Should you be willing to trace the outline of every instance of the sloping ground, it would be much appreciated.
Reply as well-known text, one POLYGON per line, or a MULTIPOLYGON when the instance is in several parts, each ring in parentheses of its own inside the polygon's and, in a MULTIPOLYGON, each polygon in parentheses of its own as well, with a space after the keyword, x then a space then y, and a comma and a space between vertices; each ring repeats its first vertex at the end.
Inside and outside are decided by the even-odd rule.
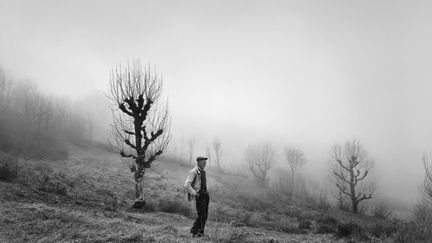
POLYGON ((116 212, 102 210, 98 207, 76 205, 76 201, 67 197, 39 191, 19 184, 0 182, 0 242, 336 242, 327 235, 293 235, 267 230, 245 227, 234 228, 227 224, 215 222, 209 222, 207 231, 208 237, 200 239, 192 239, 188 233, 192 220, 178 214, 128 212, 128 210, 120 210, 116 212))
MULTIPOLYGON (((69 159, 54 161, 29 161, 21 163, 20 178, 12 183, 0 182, 0 242, 191 242, 189 231, 194 215, 193 205, 185 201, 183 187, 184 179, 191 168, 167 161, 157 161, 145 174, 146 185, 145 194, 149 207, 145 210, 135 210, 130 208, 133 197, 133 184, 132 175, 126 166, 121 163, 118 155, 108 152, 99 146, 88 149, 72 147, 69 159), (159 210, 164 204, 165 210, 159 210), (155 211, 176 212, 165 213, 155 211)), ((273 210, 268 210, 269 205, 274 208, 275 204, 266 204, 277 200, 285 202, 283 195, 268 194, 257 188, 246 179, 238 176, 220 174, 208 167, 209 175, 209 189, 211 193, 210 215, 207 230, 207 238, 197 240, 201 242, 339 242, 330 235, 306 234, 312 230, 299 231, 299 219, 311 220, 328 215, 336 215, 340 218, 351 218, 352 215, 344 215, 337 211, 322 212, 284 203, 273 210)), ((364 217, 358 216, 358 222, 364 222, 364 217)), ((371 224, 376 223, 375 219, 369 219, 371 224)))

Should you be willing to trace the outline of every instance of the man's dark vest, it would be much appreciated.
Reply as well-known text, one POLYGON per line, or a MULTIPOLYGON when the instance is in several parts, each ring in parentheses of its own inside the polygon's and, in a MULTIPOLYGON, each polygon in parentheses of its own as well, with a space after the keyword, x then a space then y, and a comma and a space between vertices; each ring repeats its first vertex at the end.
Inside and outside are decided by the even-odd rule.
POLYGON ((207 189, 206 176, 206 172, 200 168, 198 168, 201 174, 201 186, 199 192, 202 192, 207 193, 207 189))

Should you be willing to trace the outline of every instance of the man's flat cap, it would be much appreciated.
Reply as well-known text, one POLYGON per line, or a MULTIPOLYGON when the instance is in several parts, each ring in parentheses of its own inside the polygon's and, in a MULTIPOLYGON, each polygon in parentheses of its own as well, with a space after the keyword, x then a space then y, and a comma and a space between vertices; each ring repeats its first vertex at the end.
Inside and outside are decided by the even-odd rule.
POLYGON ((196 161, 207 160, 208 158, 200 156, 196 158, 196 161))

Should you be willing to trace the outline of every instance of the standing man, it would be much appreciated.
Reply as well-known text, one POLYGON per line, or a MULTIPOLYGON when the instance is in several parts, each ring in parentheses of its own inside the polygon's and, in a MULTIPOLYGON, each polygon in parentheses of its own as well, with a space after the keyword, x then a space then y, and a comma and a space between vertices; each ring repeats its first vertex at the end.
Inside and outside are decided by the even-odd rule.
POLYGON ((185 186, 187 193, 187 197, 188 201, 195 199, 196 208, 198 216, 193 225, 190 231, 193 237, 200 237, 204 236, 204 229, 208 214, 209 196, 207 189, 206 171, 204 170, 206 166, 207 160, 208 158, 200 156, 196 158, 197 166, 190 171, 187 178, 184 186, 185 186))

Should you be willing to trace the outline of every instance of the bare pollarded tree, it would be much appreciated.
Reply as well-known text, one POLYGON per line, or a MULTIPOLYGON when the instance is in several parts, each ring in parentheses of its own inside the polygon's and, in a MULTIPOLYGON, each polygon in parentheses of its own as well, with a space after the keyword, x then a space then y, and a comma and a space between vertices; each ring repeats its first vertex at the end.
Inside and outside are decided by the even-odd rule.
POLYGON ((110 98, 114 101, 115 105, 113 112, 113 121, 112 125, 115 144, 123 160, 127 161, 131 171, 134 175, 135 183, 135 202, 134 207, 140 207, 144 205, 144 187, 143 180, 146 169, 150 168, 153 161, 167 149, 170 139, 170 118, 167 106, 162 106, 159 101, 161 96, 162 88, 162 80, 150 66, 143 67, 138 60, 124 67, 119 65, 114 68, 111 74, 110 81, 110 98))
POLYGON ((273 163, 275 153, 275 149, 273 147, 270 143, 259 143, 261 144, 250 145, 246 148, 245 153, 245 160, 247 163, 257 185, 264 188, 267 188, 269 184, 268 177, 267 179, 268 172, 271 168, 273 163))
POLYGON ((347 195, 351 202, 352 213, 358 213, 358 209, 359 203, 365 200, 371 199, 374 188, 373 182, 367 181, 369 172, 373 165, 373 161, 368 156, 366 152, 358 140, 352 140, 345 143, 343 147, 337 143, 332 147, 331 154, 331 159, 334 165, 333 175, 337 178, 336 186, 339 190, 341 194, 347 195))
POLYGON ((221 169, 220 165, 222 153, 221 146, 221 142, 218 138, 214 138, 213 143, 213 147, 215 155, 215 161, 219 171, 221 171, 221 169))
POLYGON ((291 197, 292 195, 293 197, 295 189, 294 191, 295 176, 296 172, 302 168, 306 163, 306 160, 303 151, 297 148, 290 146, 292 147, 285 147, 285 156, 287 161, 290 168, 291 176, 291 197))
POLYGON ((425 175, 423 187, 423 195, 432 205, 432 166, 429 158, 425 153, 423 156, 423 160, 425 172, 425 175))

